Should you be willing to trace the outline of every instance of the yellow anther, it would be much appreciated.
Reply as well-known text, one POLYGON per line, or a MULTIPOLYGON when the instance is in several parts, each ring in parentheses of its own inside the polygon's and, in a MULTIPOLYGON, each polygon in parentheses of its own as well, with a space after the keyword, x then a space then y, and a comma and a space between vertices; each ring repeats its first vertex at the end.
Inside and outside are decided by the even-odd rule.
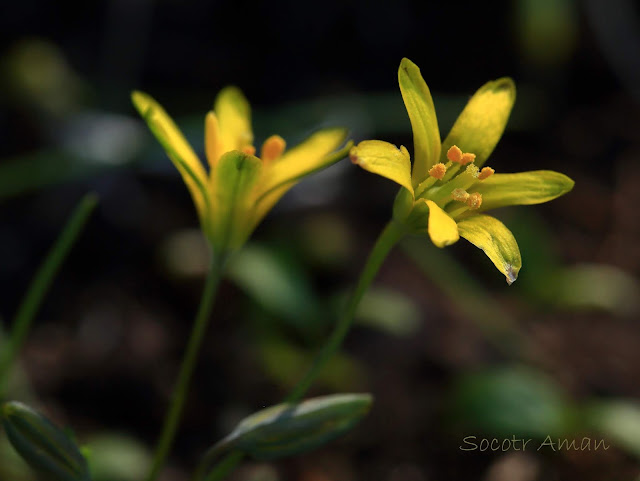
POLYGON ((242 146, 241 151, 244 153, 250 155, 254 155, 256 151, 255 147, 251 145, 247 145, 243 147, 242 146))
POLYGON ((460 163, 463 156, 463 154, 460 148, 455 145, 452 145, 447 152, 447 159, 455 163, 460 163))
POLYGON ((475 161, 476 155, 472 153, 464 153, 462 156, 460 161, 461 165, 466 165, 471 163, 475 161))
POLYGON ((483 180, 489 177, 495 173, 494 169, 493 169, 489 167, 483 167, 478 176, 478 180, 483 180))
POLYGON ((446 173, 446 166, 442 163, 436 163, 429 171, 429 175, 441 181, 446 173))
POLYGON ((471 209, 479 209, 482 203, 482 195, 478 192, 470 194, 466 201, 466 203, 469 207, 471 209))
POLYGON ((479 170, 478 168, 475 164, 471 164, 466 167, 465 172, 472 176, 472 177, 477 178, 479 177, 479 170))
POLYGON ((261 158, 263 162, 267 163, 272 161, 280 157, 283 153, 286 147, 286 143, 284 139, 277 135, 273 135, 265 140, 261 148, 261 158))
POLYGON ((466 202, 470 195, 468 192, 463 189, 459 188, 455 188, 451 193, 452 199, 456 201, 462 202, 466 202))

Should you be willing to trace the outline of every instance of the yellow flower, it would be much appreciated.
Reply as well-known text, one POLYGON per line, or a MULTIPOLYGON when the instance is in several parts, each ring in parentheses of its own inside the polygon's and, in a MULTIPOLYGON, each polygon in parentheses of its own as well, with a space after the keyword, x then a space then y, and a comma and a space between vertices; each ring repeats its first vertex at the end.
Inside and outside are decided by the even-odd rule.
POLYGON ((203 231, 217 252, 222 253, 234 250, 242 245, 260 221, 279 199, 302 177, 332 164, 344 157, 352 146, 352 141, 341 149, 335 150, 346 141, 347 131, 342 128, 330 128, 319 130, 294 148, 286 150, 286 143, 281 137, 274 135, 266 139, 261 147, 260 158, 255 155, 250 117, 250 106, 240 90, 234 87, 227 87, 218 94, 212 111, 207 114, 205 122, 205 152, 209 167, 208 173, 198 157, 172 119, 158 103, 148 95, 137 91, 132 94, 133 103, 182 176, 193 198, 203 231))
POLYGON ((495 174, 493 168, 482 167, 502 135, 515 100, 515 85, 509 77, 488 82, 476 92, 458 118, 445 140, 441 141, 434 107, 430 92, 416 65, 406 58, 401 62, 398 74, 401 93, 411 122, 414 139, 414 159, 412 168, 409 154, 403 145, 399 148, 389 143, 376 140, 363 141, 350 151, 351 160, 367 170, 391 179, 402 186, 394 204, 394 219, 407 227, 410 232, 428 234, 435 245, 441 247, 455 243, 461 236, 483 250, 494 264, 505 275, 509 285, 515 281, 522 264, 519 248, 513 235, 498 219, 481 213, 489 209, 511 205, 536 204, 546 202, 565 194, 573 188, 574 182, 563 174, 551 171, 533 171, 514 174, 495 174))

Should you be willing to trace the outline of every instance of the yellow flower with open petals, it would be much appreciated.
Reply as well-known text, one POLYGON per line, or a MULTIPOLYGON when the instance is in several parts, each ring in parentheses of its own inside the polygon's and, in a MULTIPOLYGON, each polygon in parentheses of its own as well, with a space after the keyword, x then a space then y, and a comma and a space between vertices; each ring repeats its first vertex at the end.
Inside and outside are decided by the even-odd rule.
POLYGON ((522 264, 519 248, 513 235, 501 221, 482 213, 489 209, 511 205, 537 204, 552 200, 570 191, 575 183, 568 177, 553 171, 533 171, 514 174, 496 174, 491 167, 482 167, 502 135, 515 100, 515 85, 509 77, 487 82, 471 98, 444 141, 441 141, 434 107, 430 92, 416 65, 405 57, 401 63, 398 74, 401 93, 411 122, 414 139, 413 169, 407 148, 376 140, 363 141, 349 151, 352 161, 368 171, 387 177, 402 186, 394 204, 394 219, 408 228, 410 232, 428 234, 435 245, 441 247, 455 243, 461 236, 483 250, 494 264, 505 275, 509 285, 515 281, 522 264))
POLYGON ((207 114, 205 122, 205 152, 209 166, 208 172, 179 129, 160 104, 148 95, 137 91, 132 94, 133 103, 182 176, 193 198, 203 231, 218 254, 233 251, 242 245, 260 221, 273 206, 300 178, 328 166, 345 157, 352 145, 351 141, 341 149, 337 150, 346 140, 347 130, 342 128, 328 128, 320 130, 292 149, 286 150, 286 143, 280 136, 274 135, 266 139, 261 148, 260 157, 256 157, 250 118, 250 106, 241 91, 234 87, 227 87, 218 94, 212 111, 207 114))

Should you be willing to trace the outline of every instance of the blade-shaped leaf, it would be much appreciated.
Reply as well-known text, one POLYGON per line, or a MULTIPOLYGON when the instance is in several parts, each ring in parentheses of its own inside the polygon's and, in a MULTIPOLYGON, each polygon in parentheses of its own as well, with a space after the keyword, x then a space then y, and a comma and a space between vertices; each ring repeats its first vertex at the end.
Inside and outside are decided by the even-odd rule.
POLYGON ((368 394, 339 394, 310 399, 297 404, 281 404, 264 409, 253 414, 242 421, 232 433, 213 448, 219 453, 231 450, 239 450, 257 459, 265 460, 279 458, 311 450, 320 446, 347 432, 366 415, 372 405, 372 397, 368 394))
POLYGON ((87 463, 75 443, 65 432, 54 425, 45 417, 27 406, 17 402, 8 402, 3 405, 1 411, 2 423, 8 438, 15 450, 19 453, 29 466, 50 480, 55 481, 90 481, 87 463))

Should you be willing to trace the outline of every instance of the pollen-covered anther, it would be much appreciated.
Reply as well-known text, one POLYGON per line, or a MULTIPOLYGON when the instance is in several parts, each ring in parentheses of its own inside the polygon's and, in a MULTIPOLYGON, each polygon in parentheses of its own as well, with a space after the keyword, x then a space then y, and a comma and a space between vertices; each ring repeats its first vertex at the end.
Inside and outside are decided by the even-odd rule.
POLYGON ((468 192, 463 189, 459 188, 457 188, 452 191, 451 195, 453 200, 461 202, 466 202, 470 195, 468 192))
POLYGON ((452 162, 456 163, 460 163, 463 156, 463 154, 460 148, 455 145, 452 145, 447 152, 447 158, 452 162))
POLYGON ((495 173, 494 169, 490 167, 483 167, 478 176, 478 180, 483 180, 489 177, 495 173))
POLYGON ((464 153, 461 157, 460 161, 461 165, 466 165, 471 163, 475 161, 476 155, 472 153, 464 153))
POLYGON ((479 171, 478 167, 474 164, 471 164, 466 167, 465 172, 475 178, 478 178, 479 176, 479 171))
POLYGON ((273 135, 265 140, 261 148, 261 154, 260 156, 263 162, 269 162, 278 158, 282 155, 286 147, 286 143, 284 139, 277 135, 273 135))
POLYGON ((250 155, 254 155, 256 151, 255 147, 252 145, 247 145, 243 147, 242 146, 241 151, 244 153, 250 155))
POLYGON ((479 209, 482 204, 482 196, 481 194, 476 192, 469 195, 470 196, 466 199, 466 203, 469 207, 471 210, 479 209))
POLYGON ((445 175, 447 170, 445 165, 442 163, 436 163, 429 171, 429 175, 439 180, 442 180, 445 175))

